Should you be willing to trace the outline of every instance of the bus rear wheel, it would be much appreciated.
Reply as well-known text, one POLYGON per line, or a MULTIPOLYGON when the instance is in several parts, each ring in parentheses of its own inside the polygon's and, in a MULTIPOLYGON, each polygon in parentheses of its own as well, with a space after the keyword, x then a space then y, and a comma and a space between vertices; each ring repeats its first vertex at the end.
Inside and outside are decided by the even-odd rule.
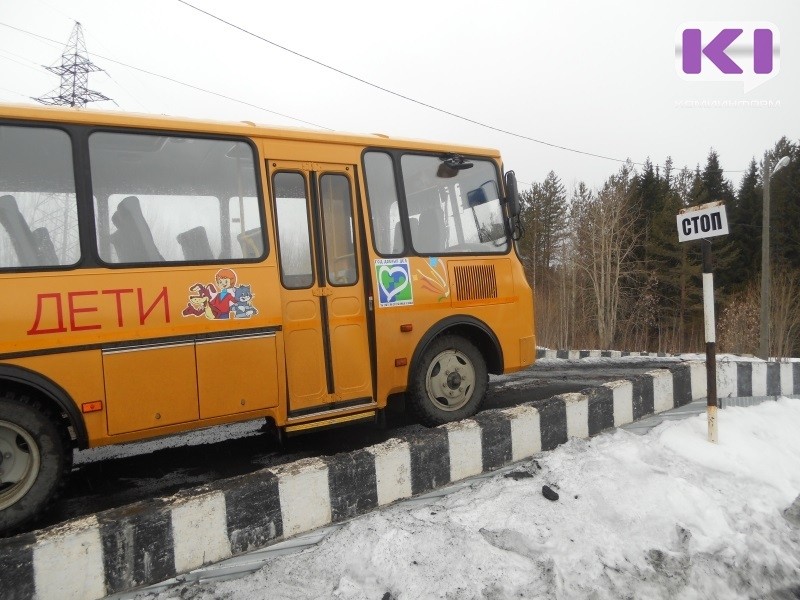
POLYGON ((421 422, 430 426, 434 426, 467 418, 475 414, 483 401, 486 392, 488 377, 485 360, 478 349, 469 340, 457 335, 444 335, 431 342, 414 365, 409 386, 408 399, 412 410, 421 422))
POLYGON ((0 398, 0 536, 13 533, 39 516, 56 497, 71 467, 72 457, 68 435, 40 405, 37 401, 21 394, 9 392, 0 398))

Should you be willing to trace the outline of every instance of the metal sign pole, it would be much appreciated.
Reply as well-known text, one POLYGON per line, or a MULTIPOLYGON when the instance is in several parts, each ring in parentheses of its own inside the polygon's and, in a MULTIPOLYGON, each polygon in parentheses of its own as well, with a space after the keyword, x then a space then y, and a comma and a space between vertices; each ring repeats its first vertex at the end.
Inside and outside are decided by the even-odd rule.
POLYGON ((716 367, 715 320, 711 245, 709 238, 729 234, 725 205, 721 201, 717 201, 701 205, 682 209, 677 216, 678 237, 680 242, 701 240, 703 271, 703 296, 706 348, 707 392, 708 441, 718 443, 717 415, 718 403, 717 398, 716 367))
POLYGON ((708 441, 718 443, 716 363, 715 322, 714 297, 711 241, 707 239, 701 240, 703 272, 703 295, 705 330, 706 348, 707 398, 708 441))

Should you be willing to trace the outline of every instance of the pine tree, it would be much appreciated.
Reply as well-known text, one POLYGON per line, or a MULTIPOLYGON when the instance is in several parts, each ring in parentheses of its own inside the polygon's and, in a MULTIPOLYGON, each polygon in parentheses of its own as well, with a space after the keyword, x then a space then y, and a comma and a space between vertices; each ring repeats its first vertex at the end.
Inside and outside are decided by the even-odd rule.
POLYGON ((769 154, 772 165, 785 156, 790 157, 790 163, 770 178, 770 193, 771 215, 770 221, 771 243, 771 261, 773 265, 783 265, 787 268, 800 269, 800 145, 782 137, 769 154))
POLYGON ((535 183, 530 190, 522 193, 524 207, 522 219, 526 234, 520 246, 534 286, 542 285, 551 274, 558 252, 558 248, 565 234, 567 205, 565 188, 555 173, 551 170, 542 183, 535 183))
POLYGON ((736 287, 740 288, 760 273, 761 247, 761 224, 763 200, 763 193, 757 162, 753 158, 741 182, 734 202, 728 208, 728 219, 731 239, 738 251, 739 256, 732 267, 734 271, 731 277, 731 281, 736 287))

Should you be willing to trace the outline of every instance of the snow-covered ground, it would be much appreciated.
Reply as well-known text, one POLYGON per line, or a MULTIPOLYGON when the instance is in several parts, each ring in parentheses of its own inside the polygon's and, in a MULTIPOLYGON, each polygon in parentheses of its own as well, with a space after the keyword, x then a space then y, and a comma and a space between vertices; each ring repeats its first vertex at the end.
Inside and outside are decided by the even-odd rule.
POLYGON ((800 485, 800 400, 786 398, 754 407, 724 409, 719 416, 720 444, 708 443, 705 415, 664 423, 644 436, 619 430, 587 440, 573 439, 564 446, 516 466, 513 471, 476 481, 430 504, 401 504, 352 520, 314 547, 297 554, 274 557, 260 570, 244 578, 220 582, 181 584, 161 592, 157 598, 321 598, 385 600, 436 598, 458 599, 487 598, 793 598, 800 590, 800 485), (541 494, 544 484, 559 493, 559 499, 551 502, 541 494))

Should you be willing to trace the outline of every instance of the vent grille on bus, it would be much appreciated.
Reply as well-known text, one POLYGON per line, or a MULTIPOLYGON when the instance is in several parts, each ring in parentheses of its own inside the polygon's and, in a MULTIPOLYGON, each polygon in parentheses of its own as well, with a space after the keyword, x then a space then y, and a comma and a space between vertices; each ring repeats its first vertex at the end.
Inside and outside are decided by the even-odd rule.
POLYGON ((497 297, 497 288, 495 270, 494 265, 479 265, 475 266, 454 266, 454 275, 456 291, 456 299, 461 301, 468 300, 477 300, 497 297))

